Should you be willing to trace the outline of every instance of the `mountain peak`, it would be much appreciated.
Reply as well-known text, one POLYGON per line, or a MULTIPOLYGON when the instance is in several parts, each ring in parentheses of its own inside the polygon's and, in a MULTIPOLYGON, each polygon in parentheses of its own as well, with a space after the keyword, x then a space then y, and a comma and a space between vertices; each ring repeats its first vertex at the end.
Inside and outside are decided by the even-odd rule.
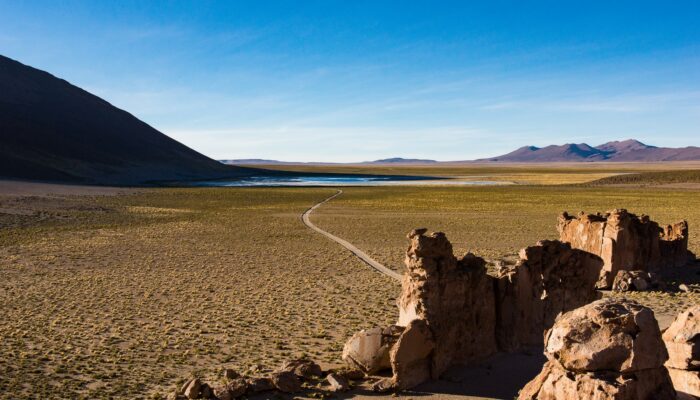
POLYGON ((654 146, 650 146, 643 143, 635 139, 630 139, 622 141, 611 141, 595 147, 596 149, 604 151, 624 152, 629 151, 633 151, 651 148, 655 148, 654 146))
POLYGON ((696 147, 673 148, 657 147, 645 144, 635 138, 619 141, 612 141, 593 147, 585 143, 569 143, 562 145, 551 145, 540 148, 533 146, 525 146, 505 155, 486 159, 483 161, 520 162, 567 162, 614 161, 637 162, 678 161, 700 160, 700 148, 696 147))
POLYGON ((389 164, 394 163, 398 164, 413 163, 436 163, 437 161, 429 159, 417 159, 397 157, 392 157, 394 158, 381 159, 373 161, 366 162, 364 163, 379 164, 389 164))
POLYGON ((113 106, 106 101, 48 73, 0 55, 0 148, 0 177, 5 178, 109 184, 141 184, 161 180, 179 180, 208 179, 238 175, 244 170, 222 165, 163 134, 127 112, 113 106))

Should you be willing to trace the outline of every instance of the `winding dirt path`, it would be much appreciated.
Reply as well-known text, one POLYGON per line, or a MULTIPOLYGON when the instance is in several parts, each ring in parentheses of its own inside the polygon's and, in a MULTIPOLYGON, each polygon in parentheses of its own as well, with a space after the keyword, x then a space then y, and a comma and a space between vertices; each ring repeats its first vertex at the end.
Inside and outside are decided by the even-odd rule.
POLYGON ((338 189, 338 192, 313 206, 304 212, 301 216, 302 221, 307 227, 336 242, 347 249, 364 262, 379 272, 396 280, 401 282, 401 275, 378 262, 349 242, 330 233, 319 228, 310 221, 310 214, 316 209, 327 202, 341 195, 343 191, 338 189))

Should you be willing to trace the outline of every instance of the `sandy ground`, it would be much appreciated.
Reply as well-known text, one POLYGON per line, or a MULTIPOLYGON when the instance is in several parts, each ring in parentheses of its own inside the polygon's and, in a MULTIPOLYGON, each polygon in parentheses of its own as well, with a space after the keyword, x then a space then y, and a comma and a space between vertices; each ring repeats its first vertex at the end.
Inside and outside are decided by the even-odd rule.
POLYGON ((101 196, 110 195, 118 195, 123 194, 134 193, 139 189, 98 186, 69 185, 45 183, 7 180, 0 180, 0 196, 32 196, 49 197, 75 195, 97 195, 101 196))
MULTIPOLYGON (((72 393, 88 394, 88 398, 130 398, 147 384, 167 388, 178 378, 185 378, 193 365, 217 373, 215 368, 232 366, 240 371, 254 363, 270 364, 303 352, 319 358, 325 366, 333 366, 348 335, 369 323, 381 324, 395 317, 395 282, 370 269, 346 250, 299 223, 300 212, 332 194, 335 189, 263 189, 257 190, 221 189, 165 190, 156 197, 153 190, 59 185, 0 181, 0 225, 4 247, 0 247, 0 296, 4 320, 0 325, 4 345, 0 350, 0 384, 43 383, 44 391, 52 390, 50 384, 64 381, 64 397, 73 398, 72 393), (144 193, 133 201, 116 195, 144 193)), ((538 348, 521 354, 499 354, 478 365, 452 369, 440 380, 394 396, 376 396, 366 384, 338 398, 422 398, 439 399, 510 398, 540 371, 544 358, 538 348)), ((395 227, 397 218, 414 227, 430 218, 455 218, 455 231, 475 232, 455 207, 475 207, 464 199, 439 205, 438 214, 409 214, 402 210, 390 210, 391 219, 384 220, 363 210, 358 216, 343 201, 346 195, 323 206, 315 217, 328 225, 330 219, 321 217, 327 206, 337 216, 331 230, 363 249, 382 255, 384 246, 392 252, 405 250, 405 227, 398 232, 386 232, 371 225, 371 218, 388 227, 395 227), (337 229, 339 224, 363 227, 362 235, 337 229)), ((669 325, 676 309, 697 301, 697 295, 649 292, 625 295, 653 307, 662 327, 669 325)), ((700 289, 700 265, 671 271, 665 277, 673 288, 681 281, 700 289)), ((6 391, 0 398, 24 398, 30 396, 6 391)), ((543 223, 552 229, 548 209, 543 223)), ((425 198, 430 208, 436 204, 436 198, 425 198)), ((478 213, 494 218, 488 207, 478 213)), ((415 211, 415 198, 405 204, 415 211)), ((358 200, 367 201, 366 194, 358 192, 358 200)), ((498 242, 511 242, 509 237, 498 237, 498 242)), ((540 236, 519 231, 518 236, 540 236)))

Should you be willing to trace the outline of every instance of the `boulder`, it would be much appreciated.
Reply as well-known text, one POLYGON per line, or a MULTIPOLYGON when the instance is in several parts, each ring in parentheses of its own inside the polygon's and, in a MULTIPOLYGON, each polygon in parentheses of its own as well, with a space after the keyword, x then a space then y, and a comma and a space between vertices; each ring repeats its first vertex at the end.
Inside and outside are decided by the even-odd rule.
POLYGON ((294 393, 300 391, 302 388, 301 383, 297 376, 294 372, 288 371, 280 371, 271 373, 271 380, 274 386, 280 391, 286 393, 294 393))
POLYGON ((232 369, 226 368, 225 370, 224 368, 223 377, 227 380, 231 380, 237 378, 239 378, 241 375, 239 373, 232 369))
POLYGON ((374 387, 375 391, 401 390, 411 388, 430 379, 433 360, 431 356, 435 348, 435 342, 431 331, 425 320, 415 319, 410 322, 399 338, 397 343, 391 348, 390 357, 393 374, 392 378, 385 378, 376 383, 374 387))
POLYGON ((696 370, 686 370, 671 368, 667 368, 672 381, 674 388, 679 395, 684 394, 682 395, 694 396, 694 398, 700 398, 700 371, 696 370))
POLYGON ((291 372, 299 377, 307 380, 319 377, 322 375, 322 370, 320 366, 316 363, 310 360, 306 359, 298 359, 284 362, 281 367, 277 369, 277 372, 291 372))
POLYGON ((644 291, 660 287, 660 282, 656 273, 637 270, 630 271, 624 270, 619 270, 613 279, 612 290, 617 292, 638 291, 644 291))
POLYGON ((190 399, 198 399, 201 395, 202 382, 196 378, 189 381, 183 391, 184 396, 190 399))
POLYGON ((393 327, 383 328, 377 327, 372 329, 360 331, 351 337, 345 345, 342 354, 342 358, 352 369, 356 368, 367 374, 372 374, 391 367, 389 356, 390 347, 395 343, 398 336, 404 328, 392 326, 393 327))
POLYGON ((563 315, 545 335, 545 354, 549 360, 560 365, 568 371, 587 372, 612 370, 624 373, 662 367, 668 357, 657 322, 651 309, 631 301, 617 301, 610 299, 605 299, 577 309, 563 315))
POLYGON ((214 398, 214 394, 212 388, 206 383, 202 383, 202 385, 200 391, 200 397, 203 399, 209 399, 214 398))
POLYGON ((343 376, 349 380, 360 380, 365 379, 366 375, 363 371, 356 369, 349 369, 351 370, 346 370, 341 373, 343 376))
POLYGON ((683 266, 693 258, 687 248, 688 238, 688 226, 686 221, 662 227, 645 215, 638 216, 623 209, 616 209, 603 214, 589 214, 581 213, 575 217, 565 212, 560 215, 557 228, 562 242, 570 243, 573 248, 580 249, 598 256, 602 259, 603 264, 598 285, 601 289, 610 288, 618 271, 623 270, 638 270, 653 272, 665 267, 683 266))
POLYGON ((617 374, 613 372, 587 373, 574 374, 563 369, 549 360, 544 366, 540 374, 527 384, 520 392, 518 398, 520 400, 578 400, 585 399, 608 400, 676 400, 676 394, 667 377, 655 370, 644 370, 636 372, 632 375, 617 374))
POLYGON ((274 390, 275 386, 270 378, 264 377, 253 377, 251 378, 247 378, 246 381, 248 388, 249 393, 257 393, 274 390))
POLYGON ((675 389, 680 393, 700 397, 700 305, 696 305, 678 315, 662 336, 670 357, 666 364, 675 389))
POLYGON ((241 377, 233 379, 226 384, 226 388, 228 392, 232 398, 236 398, 241 396, 245 394, 248 388, 248 385, 245 379, 241 377))
POLYGON ((700 370, 700 304, 680 313, 663 334, 663 339, 667 348, 669 356, 666 366, 672 368, 688 370, 700 370))
POLYGON ((333 373, 329 373, 326 378, 331 387, 331 391, 338 392, 342 392, 346 391, 350 389, 350 385, 348 380, 344 375, 333 373))
POLYGON ((227 385, 221 385, 223 386, 218 386, 214 387, 213 392, 214 396, 219 400, 234 400, 235 398, 231 393, 226 386, 227 385))
POLYGON ((656 320, 651 309, 627 300, 602 299, 561 315, 545 336, 545 354, 548 360, 540 374, 526 385, 520 393, 519 399, 581 399, 585 398, 604 399, 675 399, 675 392, 668 373, 663 364, 668 358, 656 320))

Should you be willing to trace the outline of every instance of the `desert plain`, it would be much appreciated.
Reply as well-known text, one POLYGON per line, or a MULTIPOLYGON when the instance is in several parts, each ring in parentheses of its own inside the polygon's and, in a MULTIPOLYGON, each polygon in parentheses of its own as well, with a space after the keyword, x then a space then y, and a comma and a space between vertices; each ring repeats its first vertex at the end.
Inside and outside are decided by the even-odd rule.
MULTIPOLYGON (((310 207, 337 192, 336 187, 174 188, 121 188, 66 186, 6 181, 0 184, 0 379, 0 399, 27 398, 159 398, 193 375, 215 380, 225 367, 242 371, 265 371, 287 359, 308 356, 328 367, 340 366, 343 343, 357 330, 395 323, 399 283, 374 271, 348 251, 302 224, 299 216, 310 207)), ((500 168, 477 166, 406 167, 348 167, 298 166, 299 171, 383 173, 473 178, 509 182, 501 186, 426 185, 412 186, 342 187, 343 194, 320 207, 311 218, 317 226, 349 241, 387 267, 402 272, 408 231, 421 227, 446 233, 458 253, 470 251, 490 261, 509 256, 541 239, 557 239, 556 223, 559 212, 601 212, 621 207, 664 224, 686 219, 690 227, 689 250, 700 253, 700 189, 696 163, 645 165, 522 165, 500 168)), ((676 290, 680 282, 698 290, 698 266, 692 266, 666 274, 669 290, 625 294, 653 309, 662 326, 688 306, 700 303, 699 293, 676 290)), ((444 396, 439 387, 428 386, 420 396, 444 396)))

